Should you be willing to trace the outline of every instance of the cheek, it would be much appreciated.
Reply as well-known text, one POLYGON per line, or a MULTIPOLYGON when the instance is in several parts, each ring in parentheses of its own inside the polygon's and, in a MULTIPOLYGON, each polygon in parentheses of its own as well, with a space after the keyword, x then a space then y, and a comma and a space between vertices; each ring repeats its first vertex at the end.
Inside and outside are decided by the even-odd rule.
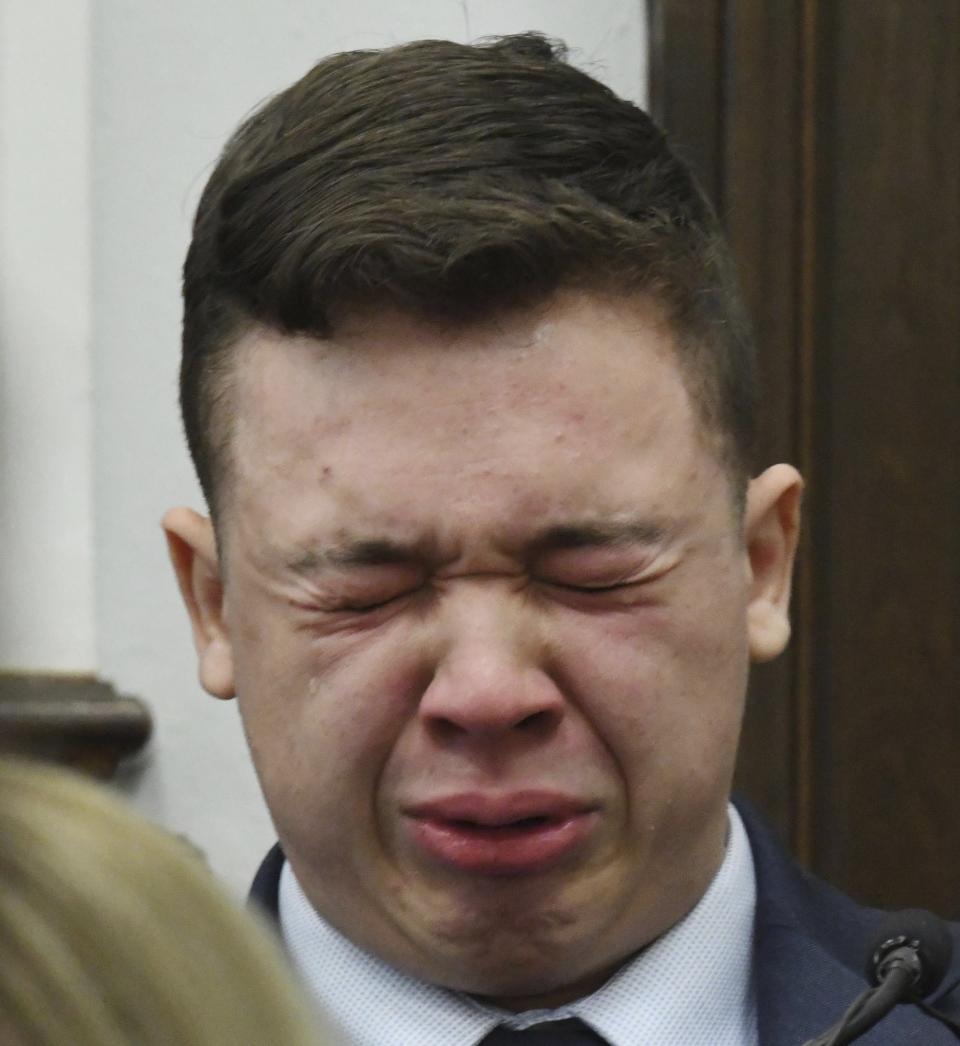
POLYGON ((707 775, 730 762, 736 744, 746 685, 748 663, 744 623, 733 613, 707 613, 694 597, 687 605, 675 604, 669 608, 570 621, 556 631, 565 687, 629 778, 671 774, 675 768, 702 768, 707 775))
POLYGON ((403 644, 385 637, 323 637, 296 627, 279 615, 249 624, 240 619, 236 624, 243 634, 236 663, 238 703, 252 753, 265 792, 273 807, 297 804, 306 814, 345 805, 356 811, 369 807, 378 777, 414 704, 422 673, 412 644, 403 644))

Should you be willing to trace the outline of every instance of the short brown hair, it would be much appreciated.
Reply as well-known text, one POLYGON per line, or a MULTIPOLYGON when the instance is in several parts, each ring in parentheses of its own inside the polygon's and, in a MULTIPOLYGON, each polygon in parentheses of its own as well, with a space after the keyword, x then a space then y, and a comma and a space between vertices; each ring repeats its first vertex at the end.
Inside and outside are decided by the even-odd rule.
POLYGON ((427 40, 378 51, 352 51, 327 58, 249 117, 227 144, 200 200, 185 268, 181 403, 188 442, 210 510, 215 514, 230 439, 229 355, 233 343, 254 325, 322 338, 331 336, 335 316, 345 307, 391 305, 425 318, 465 324, 495 311, 544 301, 561 286, 653 295, 666 310, 677 337, 678 360, 707 431, 716 435, 740 491, 750 467, 755 421, 753 351, 724 237, 709 203, 648 114, 566 62, 566 48, 533 33, 468 45, 427 40))

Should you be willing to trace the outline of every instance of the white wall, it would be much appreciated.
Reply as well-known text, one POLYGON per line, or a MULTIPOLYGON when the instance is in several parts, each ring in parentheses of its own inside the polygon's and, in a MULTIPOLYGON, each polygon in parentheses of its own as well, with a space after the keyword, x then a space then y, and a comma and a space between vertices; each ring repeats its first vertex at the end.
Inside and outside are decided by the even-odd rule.
MULTIPOLYGON (((205 697, 198 686, 187 625, 166 560, 158 522, 164 509, 178 503, 202 505, 181 438, 175 403, 180 310, 177 284, 194 204, 220 146, 243 114, 333 50, 381 46, 425 36, 463 39, 535 28, 568 40, 576 61, 635 101, 645 97, 645 35, 641 0, 410 0, 406 2, 319 0, 90 0, 90 181, 92 188, 92 374, 94 530, 87 556, 95 571, 96 668, 120 690, 145 698, 155 712, 157 730, 148 756, 122 783, 143 811, 195 841, 235 891, 242 891, 273 835, 245 752, 234 706, 205 697)), ((72 0, 6 0, 71 9, 72 0)), ((0 41, 0 59, 10 44, 0 41)))
POLYGON ((90 283, 88 6, 85 0, 0 0, 0 579, 0 666, 29 671, 92 671, 96 665, 94 600, 90 418, 90 283))

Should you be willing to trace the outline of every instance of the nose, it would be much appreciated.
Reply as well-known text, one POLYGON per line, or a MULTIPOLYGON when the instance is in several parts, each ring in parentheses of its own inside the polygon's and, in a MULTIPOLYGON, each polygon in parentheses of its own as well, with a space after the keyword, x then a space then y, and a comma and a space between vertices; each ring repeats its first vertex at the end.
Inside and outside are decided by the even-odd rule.
POLYGON ((507 736, 545 737, 557 729, 565 714, 566 700, 548 670, 547 646, 534 619, 537 610, 509 605, 524 598, 515 594, 472 591, 448 609, 441 653, 432 679, 421 697, 419 713, 433 737, 446 743, 469 743, 486 739, 501 741, 507 736))

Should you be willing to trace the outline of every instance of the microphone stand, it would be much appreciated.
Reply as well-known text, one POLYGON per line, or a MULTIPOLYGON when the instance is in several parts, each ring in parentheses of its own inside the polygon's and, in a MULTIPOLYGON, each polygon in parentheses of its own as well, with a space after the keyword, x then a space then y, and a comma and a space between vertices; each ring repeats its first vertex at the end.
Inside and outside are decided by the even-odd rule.
POLYGON ((915 973, 907 964, 901 964, 893 967, 880 984, 862 993, 834 1025, 824 1033, 806 1042, 803 1046, 846 1046, 872 1027, 909 994, 915 982, 915 973))
POLYGON ((900 1002, 910 1001, 946 1026, 960 1039, 960 1023, 923 1001, 923 996, 929 994, 941 982, 952 953, 952 943, 943 924, 929 913, 917 911, 896 914, 891 919, 881 941, 868 962, 868 970, 876 985, 860 995, 836 1023, 824 1033, 806 1042, 803 1046, 846 1046, 875 1025, 900 1002))

